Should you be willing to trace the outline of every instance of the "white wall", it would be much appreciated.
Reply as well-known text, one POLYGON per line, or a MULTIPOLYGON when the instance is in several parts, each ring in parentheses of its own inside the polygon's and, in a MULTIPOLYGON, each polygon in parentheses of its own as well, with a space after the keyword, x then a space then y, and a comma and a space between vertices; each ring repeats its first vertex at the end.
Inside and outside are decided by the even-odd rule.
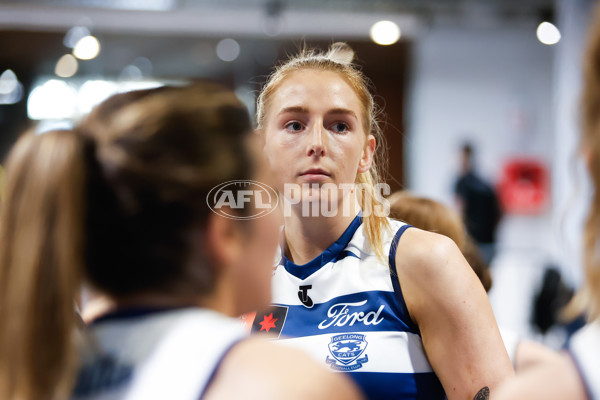
MULTIPOLYGON (((495 29, 448 25, 434 27, 415 43, 406 151, 409 189, 452 204, 452 182, 458 170, 458 149, 464 139, 471 139, 477 146, 479 171, 488 179, 497 181, 503 160, 512 155, 531 155, 546 161, 551 173, 551 201, 546 212, 535 216, 509 216, 505 218, 499 234, 500 253, 493 265, 494 285, 490 297, 500 325, 524 334, 531 334, 529 323, 531 298, 537 289, 544 266, 551 260, 560 267, 567 282, 577 287, 582 280, 581 255, 581 237, 590 191, 584 164, 578 154, 580 130, 579 117, 583 51, 594 0, 555 0, 557 24, 562 34, 562 41, 555 46, 545 46, 537 41, 534 34, 535 25, 528 27, 495 29)), ((557 337, 546 337, 547 344, 559 344, 557 337)))
MULTIPOLYGON (((498 180, 502 163, 508 157, 516 155, 537 156, 551 166, 553 152, 552 83, 553 48, 542 44, 535 37, 535 21, 528 27, 485 28, 462 26, 433 27, 415 43, 411 95, 409 101, 407 146, 408 172, 407 180, 411 190, 453 204, 452 185, 459 168, 458 152, 463 140, 468 139, 474 143, 477 152, 476 161, 480 174, 492 181, 498 180)), ((550 208, 543 215, 519 218, 515 221, 508 217, 500 231, 500 243, 522 248, 548 250, 552 244, 549 236, 542 234, 551 221, 550 208)))
POLYGON ((556 0, 556 5, 559 27, 562 33, 562 39, 556 49, 554 90, 555 108, 554 118, 555 130, 554 172, 553 177, 554 184, 553 199, 555 205, 553 219, 555 238, 556 258, 564 268, 566 277, 576 285, 582 281, 581 239, 588 206, 589 189, 584 163, 578 155, 578 149, 580 133, 579 114, 579 102, 582 84, 582 66, 583 54, 586 43, 587 28, 592 12, 593 0, 556 0))
MULTIPOLYGON (((434 26, 415 42, 411 94, 409 98, 406 145, 407 177, 409 190, 453 204, 453 183, 459 170, 459 148, 466 138, 476 146, 476 164, 481 175, 494 182, 499 179, 502 165, 507 158, 518 155, 538 157, 552 170, 555 153, 555 120, 553 114, 554 77, 553 70, 556 47, 542 45, 535 36, 536 20, 528 24, 490 28, 460 25, 434 26)), ((542 214, 527 216, 505 216, 499 230, 499 253, 494 263, 495 286, 490 296, 497 318, 504 327, 525 334, 529 334, 530 301, 539 283, 544 264, 554 259, 553 210, 550 205, 542 214)))

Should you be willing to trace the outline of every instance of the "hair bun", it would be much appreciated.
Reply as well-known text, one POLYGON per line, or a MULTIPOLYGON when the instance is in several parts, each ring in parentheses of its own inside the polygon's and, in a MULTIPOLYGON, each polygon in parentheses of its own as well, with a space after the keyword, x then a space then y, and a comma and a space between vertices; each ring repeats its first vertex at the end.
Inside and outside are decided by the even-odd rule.
POLYGON ((347 65, 351 64, 354 58, 355 53, 353 49, 346 43, 342 42, 336 42, 331 45, 329 50, 326 55, 327 58, 335 62, 342 64, 347 65))

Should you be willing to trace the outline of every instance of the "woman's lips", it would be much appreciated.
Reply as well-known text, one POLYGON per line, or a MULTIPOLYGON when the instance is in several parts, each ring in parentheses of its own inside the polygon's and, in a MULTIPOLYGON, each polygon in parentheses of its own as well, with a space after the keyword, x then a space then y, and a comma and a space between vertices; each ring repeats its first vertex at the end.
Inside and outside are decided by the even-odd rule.
POLYGON ((300 176, 304 180, 310 182, 321 182, 325 179, 329 177, 329 174, 323 170, 319 169, 311 169, 302 173, 300 176))
POLYGON ((325 171, 321 169, 310 169, 300 174, 300 175, 304 177, 329 177, 330 175, 325 171))

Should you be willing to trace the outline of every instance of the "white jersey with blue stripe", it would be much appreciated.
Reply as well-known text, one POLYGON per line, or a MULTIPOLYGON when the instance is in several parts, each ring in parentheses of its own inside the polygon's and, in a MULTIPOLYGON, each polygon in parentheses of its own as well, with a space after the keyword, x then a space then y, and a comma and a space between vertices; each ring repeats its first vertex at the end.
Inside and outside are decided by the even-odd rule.
POLYGON ((254 331, 262 330, 278 333, 283 342, 302 349, 332 370, 347 372, 357 383, 369 399, 445 399, 444 391, 425 354, 418 328, 410 319, 395 271, 396 248, 402 234, 410 226, 397 221, 389 220, 392 230, 383 234, 383 248, 389 262, 382 262, 370 249, 363 228, 361 217, 357 216, 338 240, 311 262, 300 266, 293 263, 284 256, 275 268, 273 280, 273 308, 266 313, 257 314, 253 327, 254 331))
POLYGON ((587 395, 590 400, 600 400, 600 322, 597 321, 587 325, 574 334, 567 345, 567 349, 571 355, 577 367, 583 382, 584 382, 587 395))
POLYGON ((86 346, 83 350, 84 354, 72 398, 80 400, 162 400, 166 399, 187 400, 200 400, 203 395, 222 359, 233 345, 245 337, 247 333, 240 321, 209 310, 197 308, 167 310, 125 310, 102 317, 93 323, 89 335, 92 346, 86 346))

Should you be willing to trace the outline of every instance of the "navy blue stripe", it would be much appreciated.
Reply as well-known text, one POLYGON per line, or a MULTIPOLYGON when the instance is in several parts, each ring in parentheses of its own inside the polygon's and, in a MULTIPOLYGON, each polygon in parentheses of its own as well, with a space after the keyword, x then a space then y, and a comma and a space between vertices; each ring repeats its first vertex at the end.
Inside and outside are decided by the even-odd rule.
POLYGON ((379 291, 369 291, 336 297, 325 303, 315 304, 311 309, 301 305, 280 305, 289 307, 286 322, 281 333, 282 336, 299 337, 333 333, 346 333, 360 331, 394 331, 418 333, 404 322, 409 319, 398 306, 393 292, 379 291), (363 306, 347 306, 344 311, 343 303, 359 303, 367 300, 363 306), (362 312, 363 319, 368 315, 366 323, 353 318, 362 312), (324 322, 323 329, 318 327, 324 322), (328 316, 329 311, 334 317, 328 316), (380 321, 375 325, 374 320, 380 321), (376 314, 382 306, 381 312, 376 314))
POLYGON ((445 394, 442 386, 435 373, 388 373, 366 372, 352 372, 348 374, 357 384, 369 400, 441 400, 445 398, 445 394))
POLYGON ((360 259, 360 257, 352 252, 348 250, 345 250, 339 254, 332 262, 336 262, 344 259, 347 257, 353 257, 359 259, 360 259))
POLYGON ((88 398, 105 392, 122 388, 131 383, 134 368, 131 364, 122 362, 115 357, 111 355, 96 354, 92 360, 87 360, 84 364, 80 366, 77 375, 75 386, 72 394, 74 398, 88 398))
POLYGON ((317 271, 323 266, 333 260, 339 257, 350 241, 358 228, 362 223, 362 218, 360 213, 353 220, 339 239, 331 245, 321 254, 306 264, 302 265, 295 264, 283 255, 283 264, 285 269, 291 274, 301 279, 305 279, 317 271))
MULTIPOLYGON (((209 377, 204 387, 201 391, 201 393, 198 399, 201 400, 203 399, 205 395, 207 390, 214 379, 215 376, 222 363, 225 358, 235 346, 247 338, 242 338, 236 340, 228 346, 220 357, 209 377)), ((198 361, 201 362, 201 360, 198 361)))
POLYGON ((394 237, 391 244, 389 256, 390 276, 398 306, 402 311, 402 315, 406 316, 405 322, 411 329, 414 333, 419 333, 419 328, 413 321, 406 305, 397 273, 396 264, 396 257, 397 247, 402 234, 409 228, 413 226, 406 224, 399 228, 394 237))

